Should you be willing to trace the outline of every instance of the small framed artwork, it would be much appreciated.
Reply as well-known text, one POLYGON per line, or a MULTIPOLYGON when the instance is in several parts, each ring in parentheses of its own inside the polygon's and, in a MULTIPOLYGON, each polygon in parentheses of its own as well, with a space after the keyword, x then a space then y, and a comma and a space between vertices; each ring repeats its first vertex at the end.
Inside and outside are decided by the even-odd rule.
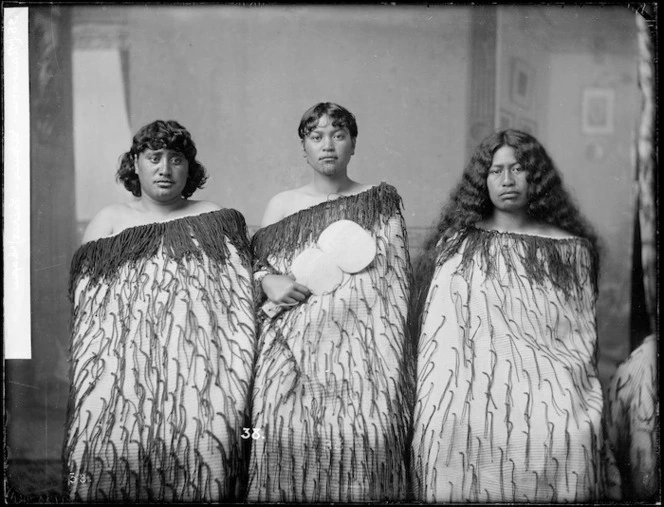
POLYGON ((587 134, 609 134, 613 132, 614 112, 614 89, 592 88, 588 88, 583 91, 582 108, 582 133, 587 134))
POLYGON ((514 115, 510 112, 503 109, 500 109, 499 113, 498 122, 497 126, 498 130, 503 130, 514 127, 514 115))
POLYGON ((519 129, 524 132, 533 136, 535 136, 537 132, 537 126, 536 122, 530 119, 522 118, 519 123, 519 129))
POLYGON ((534 85, 534 79, 535 75, 533 67, 523 60, 515 57, 512 61, 510 79, 510 97, 513 102, 518 105, 525 108, 529 108, 532 102, 532 97, 534 85))

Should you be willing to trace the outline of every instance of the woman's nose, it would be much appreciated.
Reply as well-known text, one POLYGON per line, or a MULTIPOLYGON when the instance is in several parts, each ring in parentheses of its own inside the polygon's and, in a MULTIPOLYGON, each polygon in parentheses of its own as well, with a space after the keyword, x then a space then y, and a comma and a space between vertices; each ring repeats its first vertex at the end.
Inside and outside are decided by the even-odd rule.
POLYGON ((159 165, 159 173, 162 174, 170 174, 171 172, 171 165, 168 159, 162 159, 159 165))
POLYGON ((503 175, 502 182, 503 185, 510 186, 514 184, 514 178, 512 174, 511 170, 508 169, 503 171, 503 175))

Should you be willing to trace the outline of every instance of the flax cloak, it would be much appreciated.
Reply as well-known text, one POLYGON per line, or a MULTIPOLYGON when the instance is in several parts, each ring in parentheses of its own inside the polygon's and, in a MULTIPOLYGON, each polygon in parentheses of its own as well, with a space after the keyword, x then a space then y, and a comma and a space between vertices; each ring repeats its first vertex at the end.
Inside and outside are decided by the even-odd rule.
POLYGON ((233 209, 224 210, 126 229, 117 235, 81 245, 73 257, 69 291, 72 300, 71 385, 63 458, 68 494, 73 501, 219 501, 235 498, 242 484, 244 466, 242 430, 246 423, 256 329, 249 243, 244 217, 233 209))
POLYGON ((260 437, 252 441, 248 501, 331 502, 398 500, 405 498, 407 477, 405 459, 408 414, 405 405, 406 320, 411 273, 407 239, 400 198, 394 187, 383 183, 360 194, 344 197, 303 210, 257 232, 252 240, 256 261, 279 273, 287 273, 292 260, 300 251, 313 244, 328 225, 340 219, 354 220, 376 238, 377 254, 372 264, 362 272, 353 275, 345 274, 340 286, 331 293, 312 296, 304 303, 264 322, 260 328, 252 419, 260 437))
POLYGON ((412 469, 416 500, 428 502, 581 502, 601 499, 605 493, 607 470, 602 462, 607 459, 602 423, 603 398, 597 367, 596 296, 596 261, 586 240, 578 238, 559 239, 483 230, 471 227, 449 241, 461 247, 452 254, 446 248, 438 258, 422 312, 417 361, 417 389, 414 422, 412 469))
POLYGON ((622 497, 629 500, 654 502, 660 499, 660 438, 658 383, 658 349, 656 335, 651 334, 619 365, 611 380, 607 395, 607 406, 605 412, 608 440, 615 455, 621 479, 622 497))

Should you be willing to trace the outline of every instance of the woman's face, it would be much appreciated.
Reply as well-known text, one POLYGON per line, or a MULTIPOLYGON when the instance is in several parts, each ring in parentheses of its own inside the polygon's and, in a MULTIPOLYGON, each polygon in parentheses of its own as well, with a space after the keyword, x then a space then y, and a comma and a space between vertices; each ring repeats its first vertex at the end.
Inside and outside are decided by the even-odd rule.
POLYGON ((334 126, 332 120, 326 115, 321 117, 316 128, 307 135, 302 142, 308 164, 317 172, 325 176, 334 176, 338 174, 345 174, 347 166, 354 152, 355 142, 347 128, 334 126))
POLYGON ((141 196, 161 204, 169 204, 180 199, 188 178, 188 161, 182 153, 168 149, 155 150, 147 149, 139 154, 135 162, 135 167, 141 187, 141 196))
POLYGON ((513 148, 508 146, 501 146, 494 154, 487 176, 487 184, 490 200, 496 209, 507 212, 524 211, 528 203, 528 190, 529 184, 527 180, 527 172, 519 163, 516 159, 513 148))

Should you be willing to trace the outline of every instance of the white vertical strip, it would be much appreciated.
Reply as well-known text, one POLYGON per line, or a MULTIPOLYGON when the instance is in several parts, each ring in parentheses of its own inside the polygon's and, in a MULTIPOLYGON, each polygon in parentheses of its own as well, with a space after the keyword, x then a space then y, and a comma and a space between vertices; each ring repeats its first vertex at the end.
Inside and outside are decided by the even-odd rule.
POLYGON ((3 166, 4 178, 3 211, 4 299, 3 304, 4 326, 4 350, 6 359, 31 359, 30 250, 30 136, 28 30, 28 7, 3 8, 3 43, 4 71, 3 76, 4 98, 4 155, 3 166))

